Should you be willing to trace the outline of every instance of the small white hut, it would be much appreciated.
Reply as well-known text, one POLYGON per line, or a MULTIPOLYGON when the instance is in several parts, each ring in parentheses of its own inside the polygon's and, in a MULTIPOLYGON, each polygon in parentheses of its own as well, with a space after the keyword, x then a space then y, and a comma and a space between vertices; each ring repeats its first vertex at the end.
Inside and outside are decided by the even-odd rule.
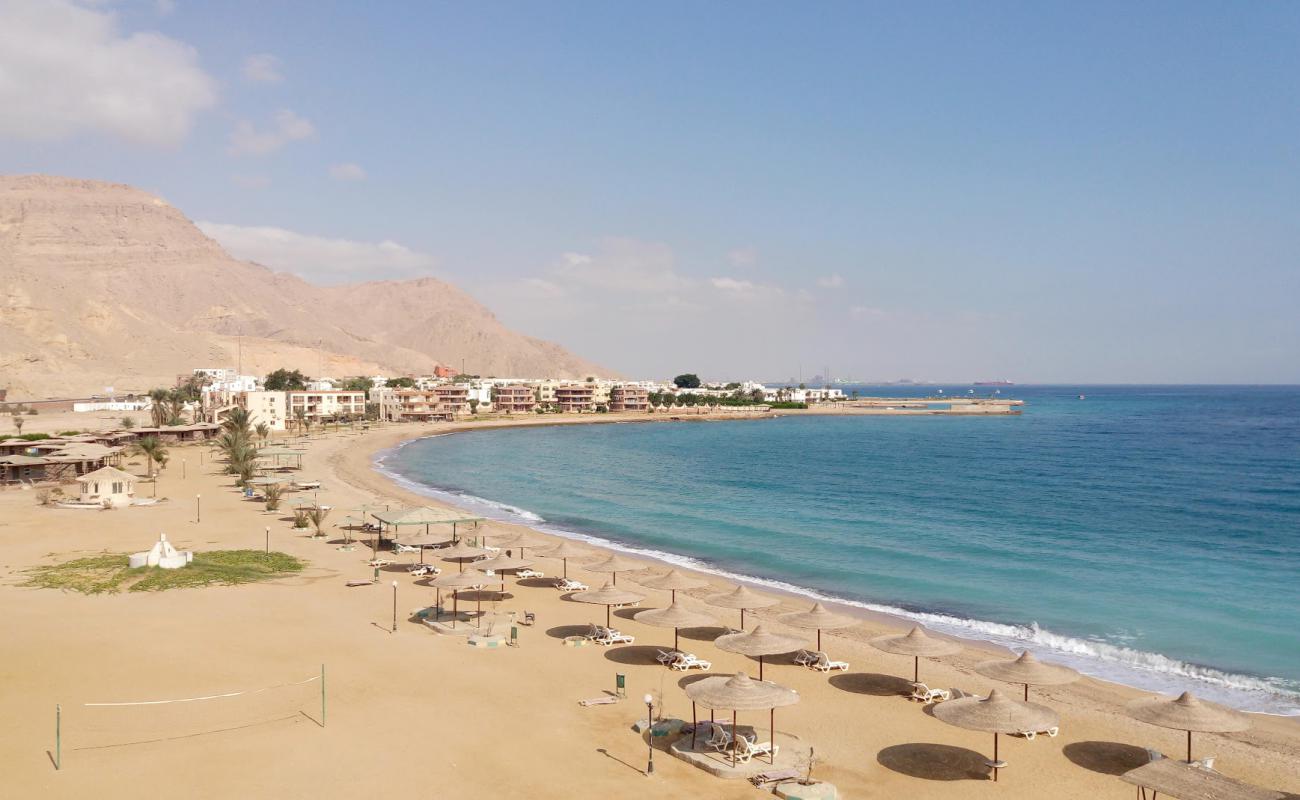
POLYGON ((136 476, 111 466, 106 466, 75 478, 80 485, 80 502, 97 504, 113 508, 130 506, 134 500, 136 476))

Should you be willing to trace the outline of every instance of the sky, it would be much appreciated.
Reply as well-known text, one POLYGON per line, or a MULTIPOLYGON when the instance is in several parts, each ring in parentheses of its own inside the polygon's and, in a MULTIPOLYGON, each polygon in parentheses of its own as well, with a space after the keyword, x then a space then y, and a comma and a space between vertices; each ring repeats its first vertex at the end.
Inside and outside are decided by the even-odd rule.
POLYGON ((463 287, 513 328, 557 342, 625 376, 781 379, 824 373, 869 380, 1172 383, 1300 383, 1300 3, 598 3, 594 2, 392 3, 0 0, 0 173, 51 173, 129 183, 164 196, 234 254, 326 284, 432 275, 463 287))

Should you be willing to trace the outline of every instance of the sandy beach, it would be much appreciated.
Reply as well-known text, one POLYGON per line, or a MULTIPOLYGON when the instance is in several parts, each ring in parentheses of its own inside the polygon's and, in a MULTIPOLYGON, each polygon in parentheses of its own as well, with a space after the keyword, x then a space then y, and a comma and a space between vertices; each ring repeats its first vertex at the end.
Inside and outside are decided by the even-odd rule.
MULTIPOLYGON (((303 474, 323 481, 321 500, 334 508, 325 540, 311 538, 239 494, 203 447, 176 447, 156 490, 169 501, 155 507, 102 512, 39 508, 31 491, 0 491, 1 634, 6 645, 0 701, 7 723, 0 732, 5 797, 347 797, 370 792, 399 797, 620 797, 643 791, 720 798, 762 796, 745 782, 721 781, 658 751, 653 776, 645 776, 646 744, 629 726, 644 714, 643 693, 660 696, 664 715, 691 718, 682 675, 652 663, 653 647, 670 645, 672 632, 619 617, 616 626, 637 638, 635 647, 563 648, 561 638, 603 615, 603 609, 565 601, 557 590, 525 582, 492 611, 534 611, 538 624, 520 628, 520 647, 482 650, 431 632, 410 615, 434 602, 434 591, 406 573, 407 554, 375 584, 349 589, 346 581, 370 578, 369 549, 338 550, 343 531, 331 525, 360 503, 431 504, 372 469, 374 454, 411 437, 498 424, 466 422, 334 433, 309 441, 303 474), (300 575, 261 584, 93 596, 22 587, 25 569, 83 555, 146 549, 164 531, 179 547, 197 550, 263 547, 269 526, 271 547, 310 562, 300 575), (282 687, 231 701, 89 709, 86 703, 187 698, 275 686, 282 687), (577 703, 613 689, 617 672, 627 675, 627 700, 589 709, 577 703), (62 770, 53 766, 55 703, 63 704, 62 770), (320 725, 319 673, 324 664, 328 718, 320 725), (397 631, 392 633, 394 580, 397 584, 397 631)), ((1069 686, 1034 689, 1034 699, 1061 712, 1061 735, 1029 741, 1004 738, 1001 757, 1010 763, 996 785, 982 776, 992 737, 951 727, 897 694, 912 671, 910 660, 876 651, 865 640, 904 628, 900 620, 864 616, 859 626, 824 636, 824 650, 852 667, 831 677, 792 665, 769 662, 765 677, 799 691, 801 702, 777 713, 778 745, 817 750, 816 777, 836 783, 845 798, 1132 797, 1132 789, 1115 775, 1144 761, 1147 746, 1176 756, 1184 745, 1183 733, 1134 722, 1119 709, 1140 692, 1087 678, 1069 686)), ((1300 795, 1300 720, 1254 715, 1252 730, 1233 735, 1197 735, 1197 752, 1215 755, 1222 773, 1279 791, 1300 795)), ((921 664, 927 683, 983 693, 999 685, 971 671, 997 649, 970 641, 959 655, 921 664)), ((711 630, 684 632, 684 647, 713 662, 713 674, 756 670, 756 661, 715 649, 711 630)), ((810 637, 773 621, 779 614, 808 607, 808 600, 782 596, 779 606, 747 614, 747 621, 810 637)), ((641 588, 629 574, 618 583, 648 595, 641 608, 667 605, 668 593, 641 588)), ((597 587, 605 579, 570 561, 569 575, 597 587)), ((737 613, 694 602, 724 625, 736 625, 737 613)), ((730 586, 706 574, 712 586, 686 593, 699 598, 730 586)), ((560 562, 541 558, 536 568, 557 575, 560 562)), ((490 521, 489 536, 517 528, 490 521)), ((555 424, 555 418, 528 419, 507 424, 555 424)), ((578 425, 597 419, 576 416, 559 421, 578 425)), ((538 546, 554 537, 528 532, 538 546)))

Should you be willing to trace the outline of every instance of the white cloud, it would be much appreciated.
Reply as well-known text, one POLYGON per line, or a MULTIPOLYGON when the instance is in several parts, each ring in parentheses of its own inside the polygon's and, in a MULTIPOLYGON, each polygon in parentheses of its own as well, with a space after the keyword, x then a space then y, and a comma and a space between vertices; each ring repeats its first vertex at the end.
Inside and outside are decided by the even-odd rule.
POLYGON ((685 290, 691 287, 691 281, 676 272, 674 254, 667 245, 624 238, 606 238, 599 243, 598 251, 595 255, 573 252, 564 253, 550 270, 558 283, 623 293, 658 295, 685 290))
POLYGON ((366 181, 367 175, 363 168, 354 163, 342 163, 329 166, 329 174, 332 179, 339 181, 366 181))
POLYGON ((278 83, 283 81, 283 76, 280 70, 281 63, 279 58, 271 54, 251 54, 244 59, 242 67, 242 74, 246 80, 256 83, 278 83))
POLYGON ((313 124, 308 120, 287 109, 282 109, 275 114, 272 127, 266 130, 259 130, 251 121, 241 120, 229 137, 228 152, 232 155, 266 155, 280 149, 287 143, 314 137, 316 132, 313 124))
POLYGON ((844 284, 844 280, 838 273, 816 279, 816 285, 821 288, 841 288, 844 284))
POLYGON ((254 189, 264 188, 270 184, 270 178, 264 175, 250 174, 236 174, 231 176, 231 180, 234 184, 243 188, 254 189))
POLYGON ((333 283, 390 278, 404 278, 430 274, 436 263, 434 257, 389 240, 371 242, 322 237, 273 227, 231 225, 204 221, 196 223, 204 233, 218 242, 237 258, 256 262, 276 270, 290 272, 319 283, 333 283))
POLYGON ((4 0, 0 21, 0 136, 39 141, 64 139, 82 132, 106 134, 149 145, 176 145, 188 135, 196 115, 217 103, 216 82, 200 68, 197 50, 185 43, 156 32, 121 33, 115 14, 56 0, 4 0))
POLYGON ((726 256, 728 263, 735 267, 747 267, 754 266, 758 260, 758 254, 756 249, 752 247, 741 247, 730 250, 726 256))

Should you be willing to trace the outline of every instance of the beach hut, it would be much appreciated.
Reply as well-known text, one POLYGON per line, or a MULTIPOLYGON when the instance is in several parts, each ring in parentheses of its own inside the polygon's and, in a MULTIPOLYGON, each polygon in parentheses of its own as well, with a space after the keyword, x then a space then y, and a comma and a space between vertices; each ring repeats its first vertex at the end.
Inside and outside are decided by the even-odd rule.
POLYGON ((461 571, 463 571, 465 562, 471 560, 479 559, 486 555, 487 551, 482 548, 474 547, 461 540, 450 547, 439 550, 438 554, 441 559, 447 561, 454 561, 458 563, 461 571))
POLYGON ((548 550, 541 551, 540 556, 547 558, 557 558, 562 559, 563 565, 563 577, 567 580, 567 560, 570 558, 581 557, 589 554, 585 548, 580 547, 570 540, 564 540, 557 546, 548 550))
POLYGON ((671 591, 671 602, 676 603, 676 591, 698 588, 708 585, 706 581, 694 578, 684 574, 675 569, 671 569, 667 573, 638 580, 637 583, 648 588, 671 591))
POLYGON ((753 591, 743 584, 739 584, 732 591, 706 597, 705 602, 720 607, 740 610, 740 630, 744 630, 744 614, 746 610, 766 608, 779 604, 778 599, 765 596, 753 591))
POLYGON ((587 571, 591 572, 612 574, 612 584, 617 585, 617 573, 643 569, 645 565, 640 562, 629 559, 617 553, 613 553, 609 556, 601 559, 585 567, 587 571))
POLYGON ((859 621, 855 618, 838 614, 828 611, 821 602, 816 602, 809 611, 782 615, 781 620, 787 624, 801 628, 817 630, 817 650, 821 652, 821 631, 839 629, 851 626, 859 621))
POLYGON ((763 624, 759 624, 750 632, 741 632, 720 636, 715 641, 715 645, 721 650, 757 658, 759 662, 759 680, 763 680, 764 657, 796 651, 804 646, 804 642, 799 638, 769 632, 763 624))
POLYGON ((439 576, 427 582, 431 586, 439 590, 436 602, 435 622, 440 615, 440 591, 444 589, 450 590, 453 595, 453 612, 452 625, 454 629, 458 612, 458 592, 465 589, 478 589, 486 583, 487 577, 476 570, 471 570, 466 572, 450 573, 439 576))
POLYGON ((622 606, 640 602, 646 596, 630 591, 617 589, 612 583, 606 583, 600 589, 574 593, 568 596, 571 600, 584 603, 605 605, 607 613, 607 628, 610 624, 610 608, 615 605, 622 606))
POLYGON ((986 677, 1005 682, 1024 685, 1024 700, 1029 701, 1029 685, 1051 686, 1067 684, 1079 679, 1080 675, 1076 670, 1065 666, 1041 662, 1036 659, 1030 651, 1024 651, 1019 657, 1011 661, 1001 660, 993 660, 980 663, 975 668, 976 672, 986 677))
POLYGON ((679 628, 700 627, 714 624, 715 620, 707 614, 693 610, 674 600, 669 607, 658 609, 652 609, 641 611, 635 614, 633 618, 638 622, 658 627, 670 627, 674 629, 674 651, 679 650, 679 628))
MULTIPOLYGON (((732 677, 721 676, 702 679, 687 686, 686 692, 693 705, 693 724, 696 716, 695 705, 703 705, 711 710, 711 719, 715 710, 730 710, 732 714, 732 736, 737 736, 736 720, 738 711, 769 709, 770 743, 769 757, 774 764, 776 749, 774 719, 774 708, 792 705, 800 701, 797 692, 770 682, 752 680, 743 672, 738 672, 732 677)), ((732 765, 736 763, 737 753, 733 746, 732 765)), ((693 731, 692 745, 695 740, 693 731)))
POLYGON ((998 735, 1003 734, 1018 734, 1031 731, 1040 731, 1059 726, 1059 717, 1056 712, 1045 706, 1021 701, 1006 697, 999 689, 993 689, 987 698, 974 696, 943 702, 933 707, 933 716, 953 726, 994 734, 993 758, 985 763, 992 770, 994 782, 998 781, 998 771, 1008 765, 999 759, 998 748, 998 735))
POLYGON ((84 503, 92 503, 114 508, 130 506, 134 499, 136 476, 111 466, 106 466, 75 478, 79 485, 79 502, 84 503))
POLYGON ((1164 697, 1144 698, 1130 702, 1126 707, 1126 713, 1135 719, 1161 727, 1187 731, 1187 762, 1192 762, 1192 732, 1221 733, 1242 731, 1250 727, 1250 720, 1246 715, 1219 705, 1201 700, 1189 692, 1185 692, 1175 699, 1164 697))
POLYGON ((872 646, 882 651, 894 654, 914 657, 914 683, 919 683, 919 657, 932 658, 955 654, 962 648, 954 642, 931 638, 919 627, 914 627, 906 634, 896 634, 876 637, 870 640, 872 646))

